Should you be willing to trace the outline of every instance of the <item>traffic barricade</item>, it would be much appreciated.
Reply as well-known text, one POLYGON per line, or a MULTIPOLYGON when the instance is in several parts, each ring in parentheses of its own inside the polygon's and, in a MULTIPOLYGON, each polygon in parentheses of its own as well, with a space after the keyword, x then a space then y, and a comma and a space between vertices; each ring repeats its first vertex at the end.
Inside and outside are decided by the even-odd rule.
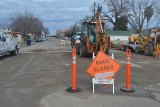
POLYGON ((126 64, 126 86, 119 89, 124 92, 134 92, 135 90, 135 88, 134 87, 130 85, 130 77, 131 73, 129 72, 131 72, 130 67, 131 69, 130 64, 131 55, 131 51, 132 50, 128 49, 126 51, 126 59, 127 57, 126 64))
POLYGON ((76 93, 81 91, 81 89, 80 88, 76 86, 76 50, 74 47, 72 50, 72 86, 66 89, 67 93, 68 92, 76 93))

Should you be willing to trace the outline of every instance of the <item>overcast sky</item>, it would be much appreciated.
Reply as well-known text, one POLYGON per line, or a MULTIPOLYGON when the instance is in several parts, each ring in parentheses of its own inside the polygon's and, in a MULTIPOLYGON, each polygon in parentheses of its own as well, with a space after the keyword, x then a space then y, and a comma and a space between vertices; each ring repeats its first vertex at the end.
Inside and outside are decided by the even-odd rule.
POLYGON ((90 8, 94 1, 104 1, 102 0, 4 0, 0 2, 0 21, 3 22, 8 21, 10 16, 15 12, 21 12, 27 9, 29 10, 37 16, 38 16, 44 21, 44 25, 50 29, 50 33, 53 34, 55 33, 55 30, 63 29, 67 28, 72 25, 77 21, 78 21, 87 15, 91 15, 90 10, 90 8))

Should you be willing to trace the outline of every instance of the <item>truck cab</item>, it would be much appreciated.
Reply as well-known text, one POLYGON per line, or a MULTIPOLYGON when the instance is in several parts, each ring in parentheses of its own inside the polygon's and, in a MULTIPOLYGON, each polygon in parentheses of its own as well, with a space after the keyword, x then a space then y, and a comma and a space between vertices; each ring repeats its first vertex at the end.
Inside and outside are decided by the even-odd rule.
POLYGON ((14 36, 10 33, 11 34, 6 34, 6 35, 2 32, 0 32, 0 54, 1 56, 7 54, 5 53, 9 53, 11 55, 17 55, 18 51, 19 53, 20 46, 18 45, 17 38, 16 37, 12 37, 14 36))
POLYGON ((7 45, 5 36, 1 31, 0 33, 0 55, 4 54, 7 50, 7 46, 6 43, 7 45))

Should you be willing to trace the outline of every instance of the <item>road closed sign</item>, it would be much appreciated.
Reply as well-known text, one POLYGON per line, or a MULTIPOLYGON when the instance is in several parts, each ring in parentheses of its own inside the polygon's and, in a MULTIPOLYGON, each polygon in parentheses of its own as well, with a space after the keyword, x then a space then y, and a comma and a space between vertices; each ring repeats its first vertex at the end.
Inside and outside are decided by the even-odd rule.
POLYGON ((120 69, 121 65, 109 56, 104 53, 105 52, 100 51, 94 59, 89 66, 86 71, 87 71, 87 73, 91 75, 93 77, 95 77, 97 73, 98 74, 103 74, 103 73, 105 74, 107 72, 114 72, 114 74, 117 74, 118 70, 120 69))

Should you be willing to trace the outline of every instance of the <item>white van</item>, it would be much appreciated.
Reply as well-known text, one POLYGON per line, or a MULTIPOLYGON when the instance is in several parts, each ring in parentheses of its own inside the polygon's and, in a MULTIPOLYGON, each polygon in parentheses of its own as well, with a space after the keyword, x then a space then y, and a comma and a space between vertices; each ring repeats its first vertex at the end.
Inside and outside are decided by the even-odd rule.
POLYGON ((17 55, 17 54, 19 51, 20 46, 18 45, 17 38, 14 37, 10 35, 4 35, 1 31, 0 33, 0 55, 5 55, 6 53, 10 53, 10 55, 17 55))

